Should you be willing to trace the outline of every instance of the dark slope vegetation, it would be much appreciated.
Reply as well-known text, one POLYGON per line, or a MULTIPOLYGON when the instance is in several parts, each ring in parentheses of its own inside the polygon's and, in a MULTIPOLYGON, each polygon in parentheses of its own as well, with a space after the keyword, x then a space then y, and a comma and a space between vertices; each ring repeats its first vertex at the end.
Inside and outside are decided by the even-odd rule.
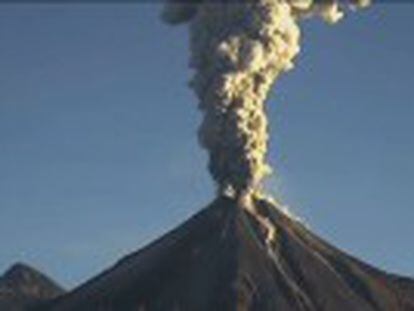
POLYGON ((0 311, 17 311, 26 310, 32 306, 41 304, 45 301, 56 297, 64 293, 63 289, 44 275, 30 267, 23 264, 15 264, 0 277, 0 311))
POLYGON ((221 198, 182 225, 142 250, 125 258, 110 269, 71 292, 53 301, 51 305, 41 311, 179 311, 275 311, 313 310, 318 311, 407 311, 414 310, 414 281, 389 274, 374 268, 344 253, 320 239, 299 223, 286 216, 269 203, 262 201, 255 202, 262 213, 268 217, 276 228, 276 239, 272 248, 266 247, 263 229, 249 213, 238 207, 236 202, 229 199, 221 198))

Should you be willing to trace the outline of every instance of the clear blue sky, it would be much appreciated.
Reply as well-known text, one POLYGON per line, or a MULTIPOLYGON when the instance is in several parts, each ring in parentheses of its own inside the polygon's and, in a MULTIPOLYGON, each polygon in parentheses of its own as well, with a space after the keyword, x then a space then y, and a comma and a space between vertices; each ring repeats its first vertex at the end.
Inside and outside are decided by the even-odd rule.
MULTIPOLYGON (((206 205, 213 197, 213 187, 206 170, 206 157, 197 144, 195 132, 200 119, 195 99, 187 84, 192 72, 188 69, 187 33, 185 27, 169 28, 158 20, 160 5, 36 5, 0 5, 0 272, 16 261, 28 262, 46 272, 64 285, 70 287, 86 280, 129 252, 137 249, 173 227, 206 205)), ((269 102, 272 133, 270 161, 277 167, 277 173, 268 183, 270 191, 283 200, 318 233, 331 242, 371 263, 394 272, 414 275, 413 219, 414 141, 413 103, 414 5, 384 4, 350 16, 334 28, 315 21, 305 23, 303 51, 295 69, 280 80, 269 102)))

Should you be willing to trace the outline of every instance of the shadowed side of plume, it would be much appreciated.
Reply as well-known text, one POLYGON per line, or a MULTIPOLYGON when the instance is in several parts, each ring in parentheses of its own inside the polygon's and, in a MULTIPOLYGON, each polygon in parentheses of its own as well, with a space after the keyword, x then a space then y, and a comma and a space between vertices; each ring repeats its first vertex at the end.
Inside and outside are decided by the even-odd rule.
POLYGON ((142 250, 125 258, 107 271, 71 292, 55 300, 49 307, 37 310, 48 311, 76 310, 81 311, 108 310, 121 311, 144 310, 166 310, 268 311, 272 310, 293 311, 307 310, 324 311, 347 311, 352 310, 365 311, 414 310, 414 281, 388 274, 370 266, 344 253, 320 239, 298 222, 286 216, 266 201, 256 201, 256 208, 276 227, 276 237, 272 245, 266 244, 266 233, 256 216, 239 207, 235 201, 221 198, 179 227, 142 250))
POLYGON ((64 290, 54 282, 41 273, 26 265, 18 263, 14 265, 0 277, 0 311, 18 311, 25 310, 36 305, 41 304, 45 301, 55 298, 64 293, 64 290))

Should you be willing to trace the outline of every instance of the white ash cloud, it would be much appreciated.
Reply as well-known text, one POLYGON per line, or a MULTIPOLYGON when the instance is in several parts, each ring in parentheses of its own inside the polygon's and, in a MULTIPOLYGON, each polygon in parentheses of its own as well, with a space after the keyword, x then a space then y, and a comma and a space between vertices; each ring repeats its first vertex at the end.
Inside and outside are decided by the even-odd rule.
POLYGON ((337 1, 297 0, 219 0, 212 1, 202 0, 181 2, 177 0, 170 0, 164 8, 163 17, 166 22, 173 24, 188 22, 190 26, 191 54, 191 66, 195 72, 191 84, 199 100, 199 108, 203 114, 203 120, 199 130, 199 139, 201 146, 209 152, 209 168, 212 176, 217 183, 219 192, 230 192, 238 196, 260 192, 263 178, 271 173, 271 169, 266 159, 268 144, 268 120, 265 108, 266 99, 271 88, 279 76, 293 68, 294 61, 300 50, 301 36, 300 21, 306 17, 319 16, 329 23, 335 23, 343 17, 345 6, 353 8, 364 7, 369 4, 369 0, 353 0, 344 4, 337 1))

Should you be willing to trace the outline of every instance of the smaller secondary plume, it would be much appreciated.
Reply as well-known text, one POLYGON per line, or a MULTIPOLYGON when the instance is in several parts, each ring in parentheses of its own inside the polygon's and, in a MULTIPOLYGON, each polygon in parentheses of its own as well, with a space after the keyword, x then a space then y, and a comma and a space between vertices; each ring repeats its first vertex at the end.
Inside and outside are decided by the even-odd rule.
MULTIPOLYGON (((343 17, 344 5, 336 1, 296 0, 224 0, 183 2, 171 0, 166 4, 163 14, 164 20, 170 24, 189 23, 191 40, 191 60, 190 65, 195 71, 191 85, 199 99, 199 108, 203 114, 203 120, 199 130, 199 139, 201 146, 209 152, 209 169, 218 186, 219 193, 227 193, 239 198, 249 198, 260 193, 263 178, 271 173, 271 169, 266 159, 268 144, 268 120, 265 109, 265 104, 269 91, 279 76, 293 68, 294 61, 300 50, 301 33, 299 23, 302 19, 313 16, 320 16, 329 23, 335 23, 343 17)), ((369 5, 369 0, 355 0, 347 2, 346 6, 363 7, 369 5)))

